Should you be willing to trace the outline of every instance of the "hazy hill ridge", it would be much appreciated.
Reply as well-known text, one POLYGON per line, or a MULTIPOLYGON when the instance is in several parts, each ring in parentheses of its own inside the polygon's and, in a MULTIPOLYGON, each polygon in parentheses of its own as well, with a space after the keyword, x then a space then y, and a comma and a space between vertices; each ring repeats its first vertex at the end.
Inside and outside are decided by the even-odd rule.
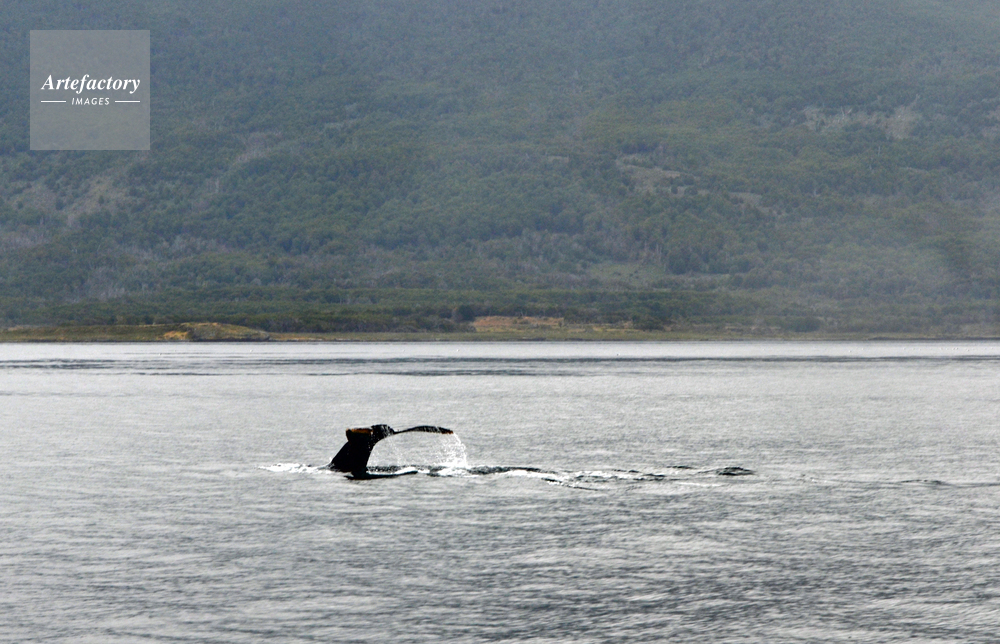
POLYGON ((281 329, 457 328, 478 315, 524 313, 655 327, 693 322, 870 331, 993 332, 1000 266, 1000 67, 1000 7, 989 1, 580 1, 124 2, 10 4, 0 37, 5 66, 0 124, 0 322, 15 323, 212 320, 281 329), (152 42, 152 150, 148 153, 27 152, 27 30, 114 28, 150 29, 152 42))

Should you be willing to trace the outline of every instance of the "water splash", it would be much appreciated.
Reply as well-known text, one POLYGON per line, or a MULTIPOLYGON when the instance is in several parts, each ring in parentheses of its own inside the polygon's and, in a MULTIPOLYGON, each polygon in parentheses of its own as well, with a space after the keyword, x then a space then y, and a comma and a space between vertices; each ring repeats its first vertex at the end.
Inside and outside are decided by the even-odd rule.
POLYGON ((421 466, 429 468, 467 468, 468 464, 466 448, 457 435, 426 434, 414 432, 395 435, 379 442, 375 447, 369 460, 369 468, 388 468, 410 466, 421 466))
POLYGON ((468 463, 467 452, 465 446, 456 434, 443 436, 441 441, 443 458, 440 465, 450 468, 468 468, 468 463))

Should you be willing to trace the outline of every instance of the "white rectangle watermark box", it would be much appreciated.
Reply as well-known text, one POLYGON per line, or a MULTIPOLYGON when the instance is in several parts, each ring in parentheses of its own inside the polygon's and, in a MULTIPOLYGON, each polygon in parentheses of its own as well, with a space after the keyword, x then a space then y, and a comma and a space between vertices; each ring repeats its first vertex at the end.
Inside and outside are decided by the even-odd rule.
POLYGON ((31 30, 30 35, 30 149, 35 150, 148 150, 150 125, 150 39, 148 30, 31 30))

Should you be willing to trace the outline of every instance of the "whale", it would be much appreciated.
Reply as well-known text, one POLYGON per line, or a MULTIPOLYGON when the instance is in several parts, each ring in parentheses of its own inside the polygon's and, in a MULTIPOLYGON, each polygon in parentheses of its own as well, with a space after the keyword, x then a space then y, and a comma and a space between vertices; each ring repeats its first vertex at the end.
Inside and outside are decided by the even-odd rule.
POLYGON ((375 476, 367 472, 367 464, 373 449, 379 441, 394 435, 410 432, 422 432, 444 434, 454 434, 452 430, 440 427, 427 425, 421 425, 398 431, 385 424, 377 424, 369 427, 351 428, 346 429, 347 443, 340 449, 327 466, 330 470, 350 473, 354 478, 371 478, 375 476))

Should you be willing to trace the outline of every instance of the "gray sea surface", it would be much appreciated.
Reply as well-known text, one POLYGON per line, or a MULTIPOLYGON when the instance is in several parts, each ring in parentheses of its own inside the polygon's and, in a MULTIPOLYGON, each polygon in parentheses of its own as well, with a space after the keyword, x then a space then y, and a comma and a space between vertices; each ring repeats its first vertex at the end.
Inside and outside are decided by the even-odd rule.
POLYGON ((1000 344, 994 343, 705 343, 312 344, 0 344, 0 642, 144 642, 998 642, 1000 623, 1000 344), (385 439, 372 454, 372 470, 397 476, 362 481, 323 468, 344 442, 344 428, 375 424, 445 426, 456 435, 412 434, 385 439))

